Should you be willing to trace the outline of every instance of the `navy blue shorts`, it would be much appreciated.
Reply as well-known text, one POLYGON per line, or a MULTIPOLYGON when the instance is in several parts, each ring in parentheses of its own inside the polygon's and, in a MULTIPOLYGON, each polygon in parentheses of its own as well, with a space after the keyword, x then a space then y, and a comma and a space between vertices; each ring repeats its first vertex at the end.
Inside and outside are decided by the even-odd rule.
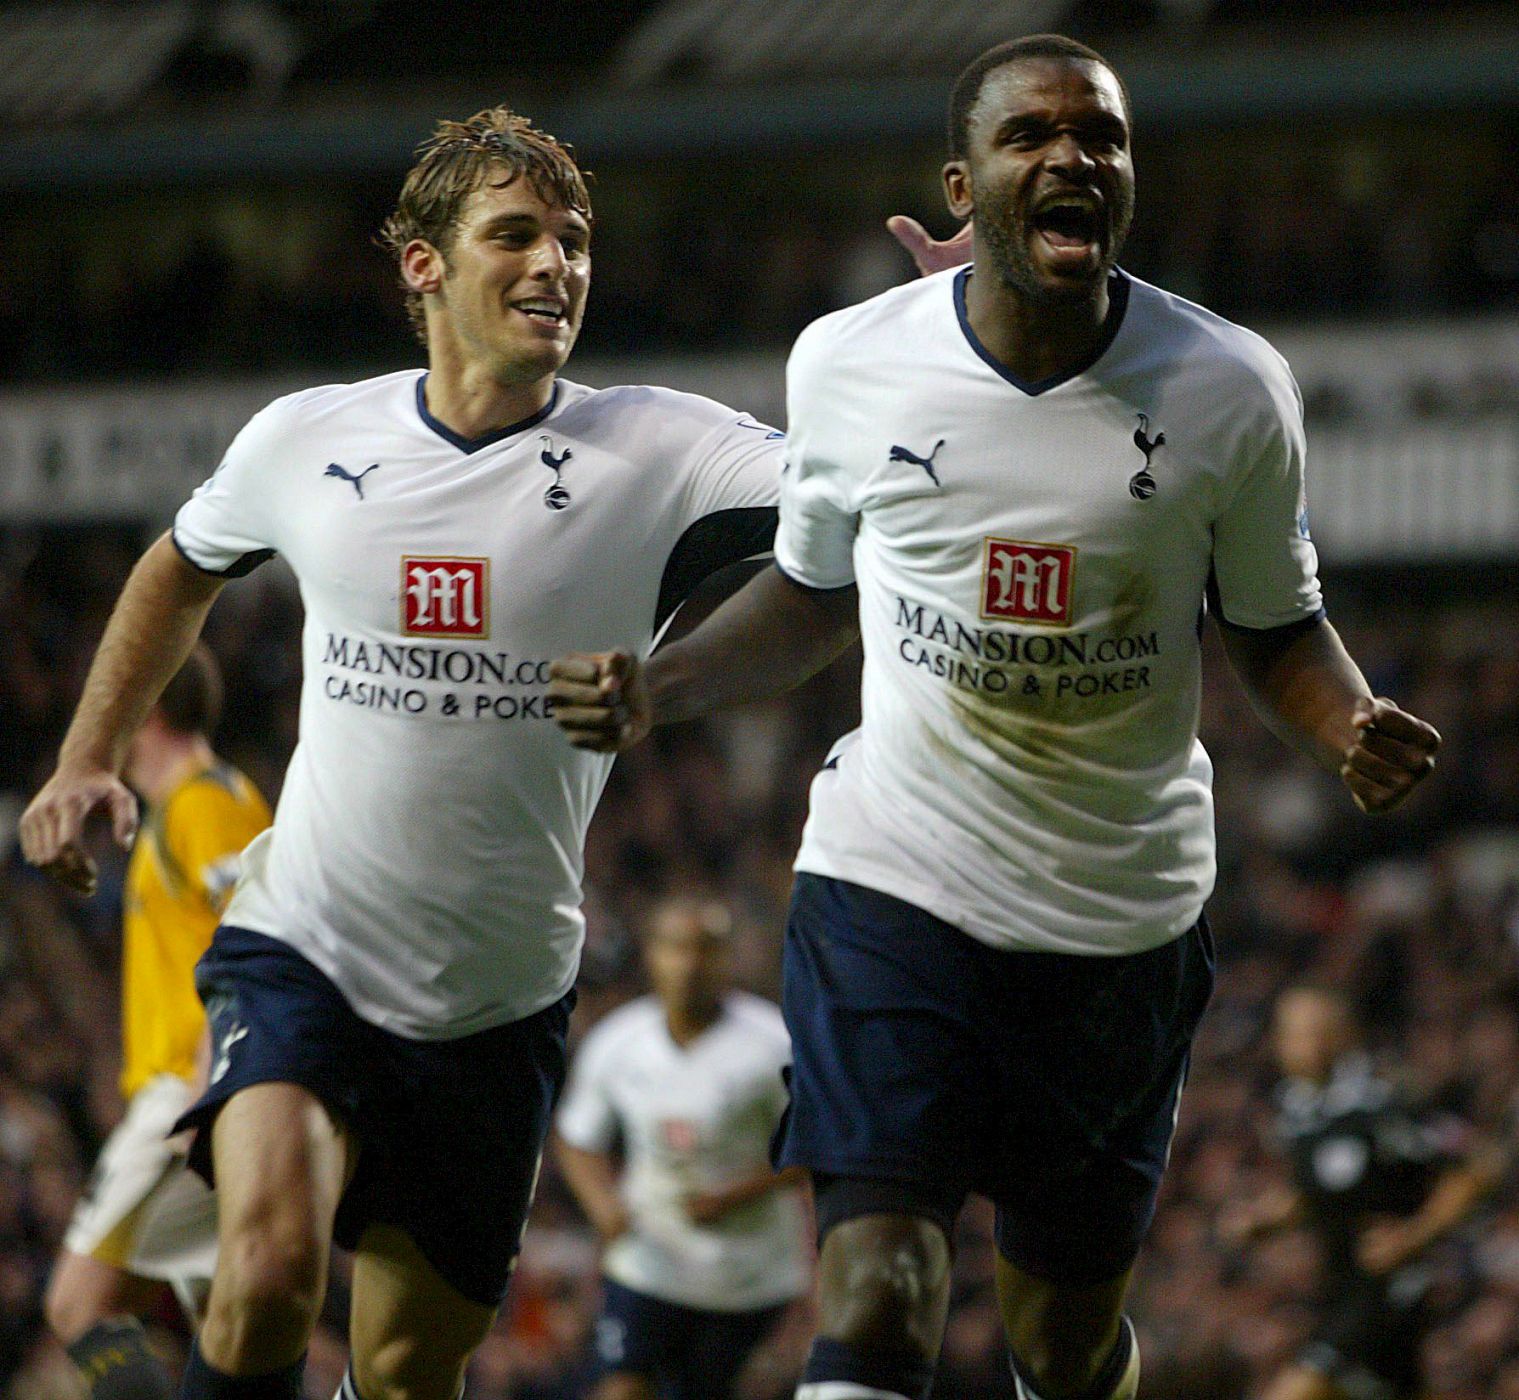
MULTIPOLYGON (((997 1208, 997 1245, 1004 1258, 1031 1275, 1074 1286, 1110 1279, 1131 1265, 1153 1215, 1193 1036, 1213 987, 1213 947, 1205 919, 1169 944, 1140 954, 1109 957, 995 950, 910 903, 846 882, 802 873, 797 878, 785 941, 783 1006, 793 1045, 791 1104, 775 1140, 778 1165, 804 1165, 825 1179, 903 1184, 903 1201, 939 1200, 946 1209, 910 1209, 935 1219, 952 1218, 970 1191, 988 1196, 997 1208)), ((879 1192, 864 1191, 845 1215, 878 1208, 879 1192)), ((819 1225, 835 1224, 820 1193, 819 1225)))
POLYGON ((190 1164, 211 1181, 211 1126, 224 1103, 240 1090, 268 1081, 295 1083, 311 1091, 358 1137, 358 1167, 340 1203, 333 1236, 340 1245, 355 1249, 366 1226, 378 1222, 402 1229, 444 1279, 467 1298, 488 1307, 498 1305, 506 1291, 534 1190, 542 1147, 566 1068, 566 1035, 574 994, 523 1020, 452 1040, 418 1041, 387 1032, 360 1018, 326 976, 287 944, 262 934, 223 925, 196 969, 196 985, 207 1008, 212 1038, 212 1083, 176 1127, 197 1127, 190 1164))
POLYGON ((655 1298, 606 1279, 602 1312, 596 1326, 596 1351, 601 1375, 616 1372, 637 1374, 653 1381, 663 1400, 724 1400, 754 1347, 772 1331, 786 1310, 785 1304, 751 1311, 724 1312, 691 1308, 655 1298))

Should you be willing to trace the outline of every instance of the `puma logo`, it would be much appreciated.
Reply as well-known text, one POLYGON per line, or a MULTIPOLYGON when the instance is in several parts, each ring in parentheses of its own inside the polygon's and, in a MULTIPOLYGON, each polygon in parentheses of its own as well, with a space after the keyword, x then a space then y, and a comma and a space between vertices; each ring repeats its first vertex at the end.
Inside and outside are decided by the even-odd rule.
POLYGON ((362 471, 356 477, 339 464, 330 462, 323 475, 348 481, 353 486, 359 498, 364 500, 364 493, 362 483, 363 478, 378 468, 380 464, 373 464, 362 471))
POLYGON ((919 455, 900 445, 893 445, 890 450, 889 461, 910 463, 923 468, 937 487, 942 485, 934 467, 934 459, 938 451, 943 447, 945 440, 940 438, 926 458, 919 455))

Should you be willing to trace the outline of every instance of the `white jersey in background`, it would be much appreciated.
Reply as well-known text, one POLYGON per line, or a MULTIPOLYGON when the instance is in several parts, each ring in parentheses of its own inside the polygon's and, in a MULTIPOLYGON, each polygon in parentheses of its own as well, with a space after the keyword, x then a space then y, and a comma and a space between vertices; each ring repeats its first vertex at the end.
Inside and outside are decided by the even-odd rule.
POLYGON ((715 1190, 769 1168, 769 1142, 787 1102, 780 1071, 791 1060, 789 1039, 778 1007, 749 994, 729 993, 718 1021, 683 1048, 670 1037, 663 1008, 654 997, 643 997, 609 1014, 588 1033, 573 1064, 555 1128, 570 1146, 595 1153, 609 1153, 620 1139, 626 1164, 620 1190, 632 1221, 630 1230, 608 1246, 603 1268, 610 1279, 656 1299, 711 1311, 752 1311, 780 1303, 806 1292, 811 1278, 802 1208, 794 1190, 776 1190, 706 1226, 693 1225, 682 1204, 694 1192, 715 1190))
POLYGON ((456 436, 426 412, 423 373, 411 371, 293 394, 266 407, 240 432, 219 469, 178 512, 174 542, 197 568, 236 576, 276 552, 293 567, 305 607, 300 733, 272 829, 253 841, 224 922, 286 941, 328 976, 363 1018, 412 1038, 452 1038, 530 1015, 564 995, 574 979, 584 929, 580 912, 583 838, 612 759, 571 748, 545 709, 549 660, 566 652, 604 650, 656 635, 682 600, 715 568, 769 550, 780 461, 779 433, 706 399, 649 386, 595 390, 560 380, 548 407, 534 418, 474 442, 456 436))
POLYGON ((1320 616, 1316 556, 1305 525, 1301 401, 1286 364, 1265 341, 1191 303, 1116 273, 1108 336, 1086 369, 1037 384, 1019 382, 979 344, 964 313, 968 268, 917 281, 815 322, 798 340, 788 366, 788 446, 775 558, 793 580, 823 590, 858 583, 865 658, 861 728, 844 739, 816 779, 797 869, 866 885, 923 907, 993 946, 1094 954, 1135 952, 1167 941, 1195 922, 1215 878, 1210 762, 1197 740, 1201 609, 1209 587, 1226 623, 1261 630, 1320 616))

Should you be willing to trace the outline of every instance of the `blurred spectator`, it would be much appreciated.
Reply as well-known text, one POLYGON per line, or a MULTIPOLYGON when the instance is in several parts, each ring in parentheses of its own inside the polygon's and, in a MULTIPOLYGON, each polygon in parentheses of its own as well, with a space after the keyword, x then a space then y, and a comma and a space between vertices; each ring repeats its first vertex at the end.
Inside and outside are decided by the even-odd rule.
MULTIPOLYGON (((1290 1236, 1245 1256, 1222 1245, 1215 1223, 1223 1204, 1283 1182, 1283 1167, 1262 1148, 1274 1078, 1265 1037, 1275 994, 1292 981, 1318 977, 1345 988, 1368 1017, 1373 1050, 1394 1050, 1423 1098, 1458 1111, 1483 1135, 1511 1137, 1519 1090, 1519 595, 1511 585, 1463 597, 1430 575, 1349 575, 1329 581, 1331 612, 1381 688, 1431 716, 1447 737, 1438 770, 1409 811, 1375 824, 1358 820, 1327 782, 1268 737, 1212 653, 1205 673, 1204 740, 1215 757, 1222 879, 1210 912, 1220 943, 1221 982, 1198 1043, 1162 1206, 1135 1285, 1134 1303, 1153 1400, 1232 1400, 1295 1354, 1310 1329, 1315 1260, 1309 1243, 1290 1236)), ((582 1028, 644 989, 628 935, 663 891, 691 883, 718 890, 735 911, 734 963, 740 985, 776 997, 780 937, 807 786, 834 735, 856 722, 858 658, 847 658, 785 702, 666 732, 618 761, 589 841, 590 931, 582 979, 582 1028)), ((66 1400, 69 1378, 37 1312, 46 1269, 94 1151, 115 1120, 116 938, 121 858, 104 842, 102 893, 82 903, 22 869, 13 852, 0 863, 0 1392, 24 1400, 66 1400)), ((0 532, 0 803, 17 812, 53 757, 104 616, 140 541, 117 529, 0 532)), ((489 1400, 569 1400, 584 1393, 598 1292, 595 1241, 556 1173, 547 1165, 512 1296, 472 1376, 473 1393, 489 1400)), ((1519 1400, 1519 1189, 1507 1183, 1486 1219, 1445 1253, 1433 1299, 1438 1318, 1426 1354, 1434 1400, 1519 1400)), ((227 672, 229 702, 217 746, 273 795, 295 736, 299 605, 287 579, 268 568, 225 590, 205 633, 227 672)), ((1007 1369, 987 1281, 968 1266, 957 1279, 939 1391, 944 1398, 1007 1396, 1007 1369)), ((744 1374, 743 1400, 780 1400, 791 1393, 809 1329, 800 1313, 744 1374)), ((309 1394, 327 1400, 342 1363, 341 1341, 329 1331, 313 1354, 309 1394)), ((990 1227, 980 1202, 961 1220, 968 1239, 990 1227)))

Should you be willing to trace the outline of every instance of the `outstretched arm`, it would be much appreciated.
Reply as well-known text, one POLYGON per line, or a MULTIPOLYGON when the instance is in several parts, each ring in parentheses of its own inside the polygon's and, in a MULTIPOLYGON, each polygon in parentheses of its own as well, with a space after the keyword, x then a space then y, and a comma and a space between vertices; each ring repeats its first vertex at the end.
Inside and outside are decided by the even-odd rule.
POLYGON ((1507 1155, 1495 1145, 1487 1145, 1442 1174, 1419 1210, 1405 1219, 1380 1222, 1365 1229, 1356 1247, 1360 1264, 1373 1273, 1391 1272, 1460 1225, 1502 1181, 1508 1166, 1507 1155))
POLYGON ((201 572, 182 558, 167 532, 148 549, 130 575, 106 628, 60 752, 57 769, 23 814, 19 828, 24 858, 82 894, 93 892, 97 870, 80 843, 88 815, 103 805, 109 811, 116 840, 129 846, 136 826, 136 801, 119 778, 129 743, 163 689, 188 656, 224 579, 201 572))
POLYGON ((1322 619, 1312 626, 1262 632, 1222 624, 1220 630, 1228 658, 1262 720, 1288 744, 1305 752, 1327 770, 1339 774, 1362 811, 1375 814, 1394 810, 1433 769, 1440 738, 1437 730, 1385 699, 1375 697, 1332 626, 1322 619))
POLYGON ((600 752, 617 752, 636 744, 654 726, 693 718, 724 708, 769 698, 795 688, 835 658, 858 636, 857 596, 854 587, 820 592, 798 585, 773 566, 758 575, 685 638, 660 650, 642 666, 627 652, 577 653, 552 662, 549 692, 557 721, 574 746, 600 752))
POLYGON ((621 1198, 611 1160, 608 1155, 572 1146, 556 1133, 553 1140, 556 1160, 567 1182, 586 1216, 604 1243, 609 1243, 625 1233, 630 1225, 629 1213, 621 1198))

